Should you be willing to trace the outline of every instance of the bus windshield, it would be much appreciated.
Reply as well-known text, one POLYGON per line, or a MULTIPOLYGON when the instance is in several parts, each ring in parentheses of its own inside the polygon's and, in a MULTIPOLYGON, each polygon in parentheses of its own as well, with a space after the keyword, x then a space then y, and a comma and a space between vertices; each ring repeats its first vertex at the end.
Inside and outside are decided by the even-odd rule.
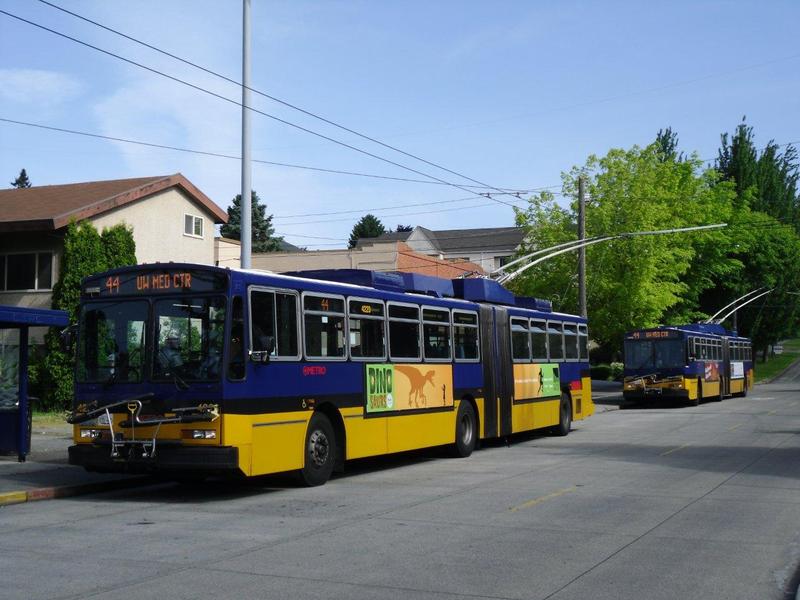
POLYGON ((152 371, 154 380, 215 380, 220 378, 223 346, 225 308, 225 298, 221 296, 213 297, 184 297, 158 300, 154 302, 155 346, 152 371))
POLYGON ((633 370, 648 369, 679 368, 685 365, 684 341, 679 339, 670 339, 668 340, 626 340, 624 345, 625 355, 625 368, 633 370))
POLYGON ((142 370, 148 310, 148 302, 141 300, 132 301, 94 302, 85 304, 81 309, 77 366, 77 381, 82 382, 138 382, 142 380, 142 370))

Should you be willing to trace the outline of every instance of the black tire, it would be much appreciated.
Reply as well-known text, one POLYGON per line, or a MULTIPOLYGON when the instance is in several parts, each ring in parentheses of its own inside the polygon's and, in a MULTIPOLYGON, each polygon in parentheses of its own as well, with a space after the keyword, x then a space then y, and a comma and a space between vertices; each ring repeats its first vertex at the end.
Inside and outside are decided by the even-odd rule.
POLYGON ((471 403, 466 400, 461 400, 456 418, 455 429, 455 442, 451 450, 454 457, 465 458, 471 455, 477 444, 477 422, 474 409, 471 403))
POLYGON ((333 428, 329 420, 324 414, 315 413, 309 422, 303 448, 304 466, 299 472, 299 478, 302 484, 309 487, 318 486, 327 482, 331 475, 335 464, 336 456, 336 441, 333 428))
POLYGON ((561 396, 561 400, 559 410, 559 424, 554 431, 555 435, 560 436, 567 436, 571 429, 572 417, 572 405, 570 395, 564 392, 561 396))

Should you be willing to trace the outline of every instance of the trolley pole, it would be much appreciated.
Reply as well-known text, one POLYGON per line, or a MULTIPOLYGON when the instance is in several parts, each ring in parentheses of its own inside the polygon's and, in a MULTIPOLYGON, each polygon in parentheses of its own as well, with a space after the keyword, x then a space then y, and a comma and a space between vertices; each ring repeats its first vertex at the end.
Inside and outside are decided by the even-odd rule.
POLYGON ((243 0, 243 43, 242 66, 242 153, 241 176, 240 231, 241 250, 240 261, 242 268, 251 268, 251 187, 251 115, 249 109, 251 96, 250 91, 250 74, 251 70, 250 59, 251 34, 250 17, 251 0, 243 0))
MULTIPOLYGON (((579 307, 580 315, 585 318, 587 317, 586 282, 586 264, 585 247, 581 247, 578 252, 578 277, 579 307)), ((581 241, 585 240, 586 233, 585 228, 586 209, 585 202, 585 189, 583 176, 579 176, 578 183, 578 239, 581 241)))

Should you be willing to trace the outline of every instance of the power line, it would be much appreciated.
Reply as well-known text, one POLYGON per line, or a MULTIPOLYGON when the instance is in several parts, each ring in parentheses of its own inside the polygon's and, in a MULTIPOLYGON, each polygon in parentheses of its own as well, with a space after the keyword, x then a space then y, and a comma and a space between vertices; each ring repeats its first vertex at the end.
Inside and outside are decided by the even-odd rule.
MULTIPOLYGON (((406 213, 382 215, 375 215, 383 218, 392 217, 400 217, 456 211, 474 208, 480 208, 488 206, 484 201, 480 204, 460 207, 456 208, 406 213)), ((281 227, 312 224, 338 222, 351 221, 353 217, 344 217, 346 218, 334 219, 329 219, 297 222, 293 223, 282 223, 281 227)), ((476 200, 482 198, 479 196, 475 196, 476 200)))
MULTIPOLYGON (((450 182, 400 163, 365 150, 268 113, 243 104, 237 101, 149 66, 140 63, 45 26, 0 9, 0 13, 35 27, 135 66, 234 105, 256 113, 291 127, 370 157, 428 178, 462 190, 469 193, 474 192, 462 185, 450 182)), ((498 203, 513 207, 513 204, 486 194, 484 196, 498 203)), ((516 195, 501 191, 500 194, 507 195, 516 195)))
MULTIPOLYGON (((222 153, 161 144, 88 132, 5 118, 0 117, 0 122, 3 122, 69 134, 161 149, 226 159, 241 160, 241 156, 222 153)), ((271 161, 251 159, 256 163, 275 166, 308 170, 334 174, 346 175, 432 185, 450 185, 445 182, 405 178, 341 170, 271 161)), ((546 186, 541 188, 521 189, 517 190, 506 188, 507 192, 517 195, 546 190, 561 186, 546 186)), ((477 188, 478 186, 463 184, 468 188, 477 188)))
POLYGON ((243 86, 242 83, 202 66, 173 54, 126 34, 54 4, 45 0, 38 0, 46 5, 89 23, 176 60, 222 79, 257 94, 330 125, 406 156, 480 185, 485 188, 492 189, 500 193, 508 193, 500 188, 495 187, 435 163, 366 135, 276 97, 248 86, 243 86))

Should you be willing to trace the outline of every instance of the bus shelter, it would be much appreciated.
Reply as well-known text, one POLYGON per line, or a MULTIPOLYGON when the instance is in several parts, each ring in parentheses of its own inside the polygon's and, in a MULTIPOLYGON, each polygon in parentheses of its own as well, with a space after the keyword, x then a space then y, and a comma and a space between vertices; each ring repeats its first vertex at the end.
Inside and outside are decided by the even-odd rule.
POLYGON ((28 368, 29 328, 34 327, 66 327, 69 322, 66 311, 6 306, 0 305, 0 339, 2 343, 0 355, 0 454, 17 454, 19 462, 23 462, 30 451, 30 419, 31 411, 28 394, 28 368))

